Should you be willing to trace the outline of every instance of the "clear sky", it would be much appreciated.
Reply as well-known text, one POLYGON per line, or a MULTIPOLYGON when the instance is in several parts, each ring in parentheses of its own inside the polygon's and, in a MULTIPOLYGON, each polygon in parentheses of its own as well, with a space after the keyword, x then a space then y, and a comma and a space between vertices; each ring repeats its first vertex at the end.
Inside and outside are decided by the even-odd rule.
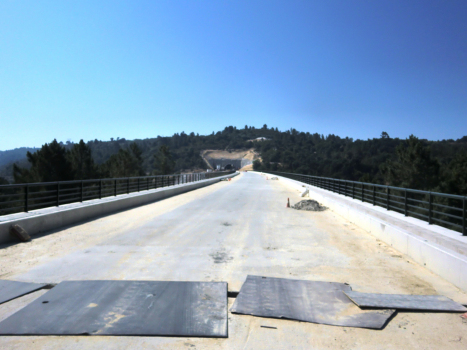
POLYGON ((0 150, 26 146, 39 146, 54 139, 75 141, 123 137, 128 139, 167 136, 180 131, 208 134, 228 126, 268 126, 364 139, 378 137, 384 130, 392 137, 406 138, 411 134, 433 140, 459 138, 467 134, 467 1, 397 0, 236 1, 139 1, 135 0, 121 1, 41 1, 1 0, 0 5, 0 150))

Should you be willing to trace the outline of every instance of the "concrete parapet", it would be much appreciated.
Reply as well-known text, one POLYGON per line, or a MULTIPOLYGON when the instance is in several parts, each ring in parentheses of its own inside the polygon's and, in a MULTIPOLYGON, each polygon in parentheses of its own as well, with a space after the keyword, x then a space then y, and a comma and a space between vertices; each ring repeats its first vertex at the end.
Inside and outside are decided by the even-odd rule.
POLYGON ((139 206, 184 193, 216 183, 221 179, 238 175, 240 173, 236 173, 191 183, 177 185, 151 190, 119 195, 115 197, 108 197, 86 201, 79 203, 73 203, 64 205, 57 207, 51 207, 28 212, 8 215, 0 217, 0 244, 16 240, 10 234, 10 227, 15 224, 19 225, 27 231, 30 236, 77 223, 94 218, 139 206))
POLYGON ((303 186, 309 189, 309 196, 323 204, 333 211, 409 257, 421 265, 467 292, 467 236, 463 236, 458 232, 435 225, 430 225, 426 222, 410 217, 406 217, 399 213, 366 203, 291 179, 280 177, 281 180, 295 187, 298 191, 303 192, 303 186))

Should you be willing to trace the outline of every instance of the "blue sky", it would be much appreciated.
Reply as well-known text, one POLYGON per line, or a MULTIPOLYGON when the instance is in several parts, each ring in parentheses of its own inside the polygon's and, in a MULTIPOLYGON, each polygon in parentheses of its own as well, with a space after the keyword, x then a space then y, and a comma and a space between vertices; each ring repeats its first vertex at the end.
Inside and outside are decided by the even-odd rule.
POLYGON ((75 141, 124 137, 129 139, 171 135, 180 131, 208 134, 228 126, 268 126, 364 139, 378 137, 384 130, 392 137, 406 138, 411 134, 433 140, 459 138, 467 134, 467 1, 394 0, 382 1, 320 1, 136 1, 4 1, 0 1, 0 150, 26 146, 39 146, 54 139, 75 141))

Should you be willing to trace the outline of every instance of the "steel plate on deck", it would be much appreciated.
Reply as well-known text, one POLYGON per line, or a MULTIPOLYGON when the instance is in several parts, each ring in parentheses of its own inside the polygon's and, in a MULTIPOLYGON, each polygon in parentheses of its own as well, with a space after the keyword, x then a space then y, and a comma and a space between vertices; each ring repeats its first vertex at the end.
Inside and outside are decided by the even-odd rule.
POLYGON ((148 281, 67 281, 61 283, 19 311, 0 323, 0 334, 5 335, 134 335, 159 336, 222 337, 227 337, 227 283, 219 282, 170 282, 148 281))
POLYGON ((21 282, 6 280, 0 280, 0 304, 8 301, 22 296, 41 289, 48 285, 47 284, 31 283, 21 282))
POLYGON ((346 291, 345 293, 354 303, 360 307, 377 308, 385 308, 402 309, 415 310, 438 311, 446 311, 463 312, 467 311, 467 308, 460 304, 446 297, 438 295, 411 295, 389 294, 384 294, 362 293, 354 291, 346 291))
POLYGON ((242 287, 231 310, 234 313, 265 317, 282 318, 338 326, 382 329, 396 310, 386 310, 374 311, 362 310, 352 303, 343 291, 351 291, 350 286, 341 283, 297 280, 254 276, 249 275, 242 287))

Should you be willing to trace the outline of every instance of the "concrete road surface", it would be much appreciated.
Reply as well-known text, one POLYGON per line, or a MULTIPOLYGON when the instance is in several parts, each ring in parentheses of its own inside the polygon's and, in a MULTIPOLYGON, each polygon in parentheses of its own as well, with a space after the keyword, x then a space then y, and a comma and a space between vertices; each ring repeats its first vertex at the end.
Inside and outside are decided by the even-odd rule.
MULTIPOLYGON (((350 283, 355 291, 383 293, 443 294, 463 304, 467 304, 467 296, 451 284, 430 272, 329 210, 322 212, 306 212, 285 208, 288 196, 293 204, 300 200, 299 192, 281 181, 271 181, 257 173, 243 173, 229 182, 223 182, 182 195, 57 231, 34 239, 28 243, 2 246, 0 250, 0 278, 22 281, 55 283, 65 280, 98 279, 200 281, 227 281, 231 291, 239 290, 248 274, 277 277, 350 283)), ((0 349, 144 349, 157 348, 182 349, 467 349, 467 322, 458 314, 401 312, 381 331, 321 325, 301 322, 234 315, 229 312, 229 339, 143 337, 55 336, 0 337, 0 349), (261 328, 263 324, 277 329, 261 328)), ((0 306, 0 321, 44 293, 39 291, 0 306)), ((228 299, 230 307, 235 299, 228 299)))

